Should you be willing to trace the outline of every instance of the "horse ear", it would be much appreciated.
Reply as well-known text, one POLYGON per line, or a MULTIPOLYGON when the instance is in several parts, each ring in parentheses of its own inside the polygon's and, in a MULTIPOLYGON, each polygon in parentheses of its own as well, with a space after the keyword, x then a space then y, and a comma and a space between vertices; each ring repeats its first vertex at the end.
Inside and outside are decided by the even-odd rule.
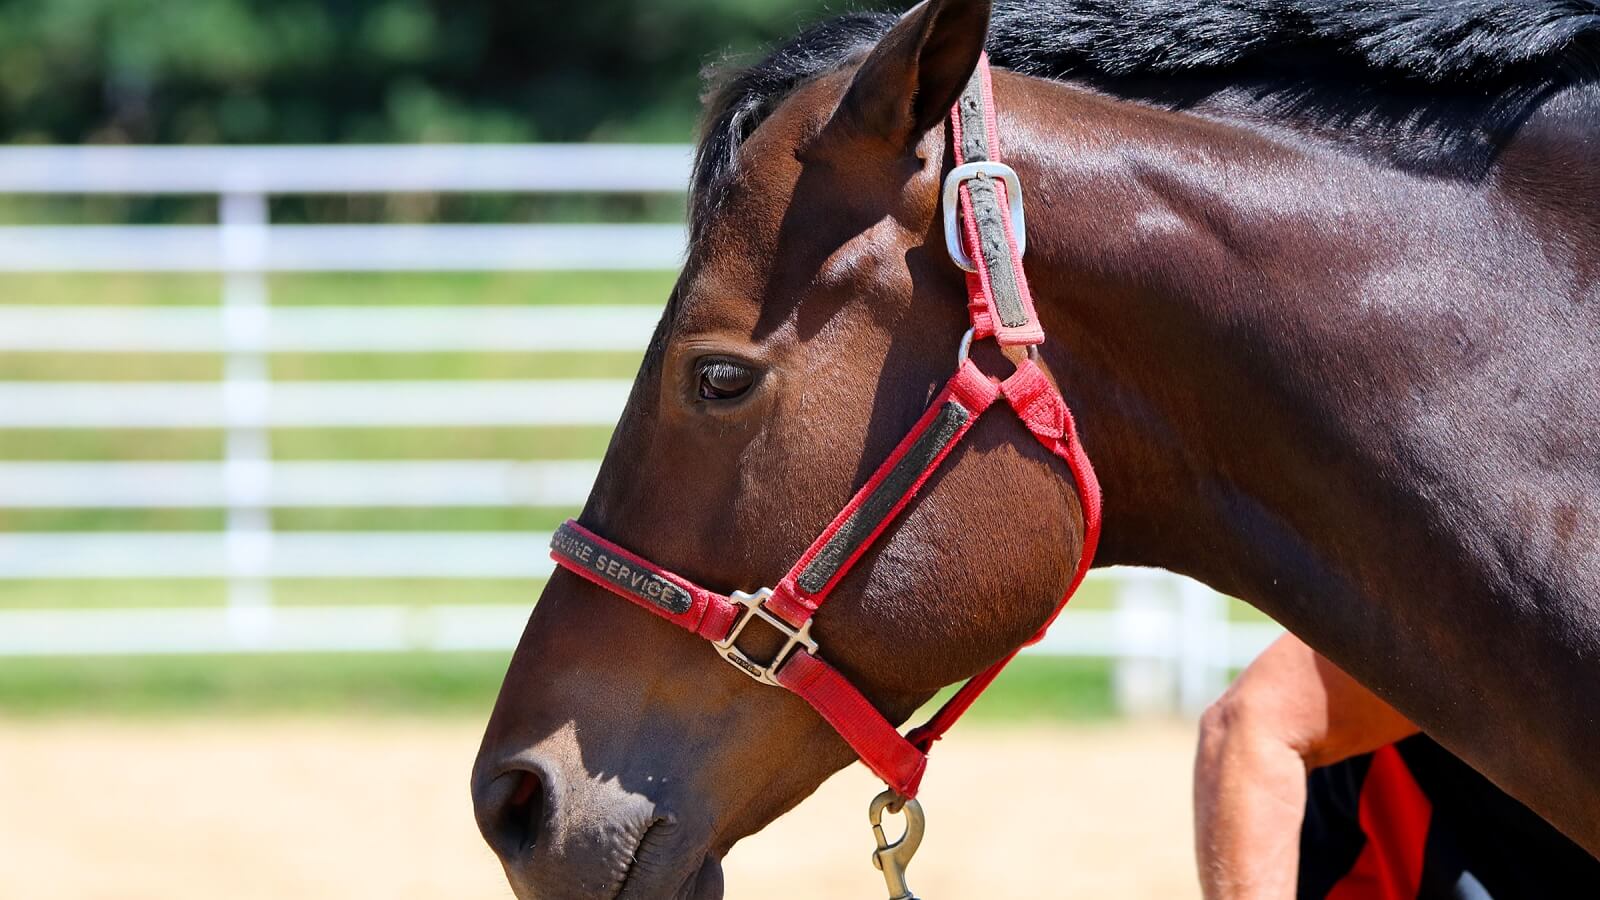
POLYGON ((992 0, 926 0, 903 15, 900 21, 880 40, 859 69, 840 106, 839 113, 858 130, 907 147, 914 146, 929 129, 946 117, 974 72, 987 38, 992 0))

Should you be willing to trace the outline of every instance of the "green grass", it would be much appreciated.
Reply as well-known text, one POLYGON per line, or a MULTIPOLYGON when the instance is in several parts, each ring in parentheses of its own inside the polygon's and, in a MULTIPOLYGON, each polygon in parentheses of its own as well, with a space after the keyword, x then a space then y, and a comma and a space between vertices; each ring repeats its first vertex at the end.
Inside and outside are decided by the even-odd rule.
POLYGON ((523 607, 530 610, 542 591, 545 583, 539 579, 284 579, 275 581, 272 586, 274 602, 283 606, 374 605, 424 606, 439 604, 490 604, 523 607))
MULTIPOLYGON (((398 273, 280 274, 269 277, 270 298, 277 305, 473 305, 630 304, 663 307, 677 275, 672 272, 514 272, 510 273, 398 273)), ((216 305, 220 301, 224 279, 215 275, 110 273, 0 274, 0 304, 55 305, 216 305)))
MULTIPOLYGON (((675 224, 686 220, 688 199, 681 193, 628 194, 476 192, 468 194, 275 194, 269 199, 270 219, 275 225, 381 224, 625 222, 675 224)), ((200 195, 11 195, 0 197, 0 225, 215 225, 219 219, 216 199, 200 195)))
MULTIPOLYGON (((633 352, 612 353, 417 353, 275 354, 268 359, 272 377, 281 381, 357 380, 572 379, 614 378, 631 379, 637 371, 642 354, 633 352)), ((0 381, 128 382, 139 381, 215 382, 223 376, 223 357, 217 354, 28 353, 0 355, 0 381)))
POLYGON ((408 273, 278 274, 269 279, 272 303, 284 305, 357 305, 362 304, 401 305, 526 305, 621 304, 664 307, 677 275, 672 272, 541 272, 533 273, 408 273))
POLYGON ((600 459, 609 443, 611 427, 507 427, 462 429, 445 428, 303 429, 276 429, 271 437, 274 458, 283 460, 438 459, 600 459))
MULTIPOLYGON (((576 509, 531 507, 479 508, 432 507, 385 509, 351 508, 283 508, 272 511, 273 527, 281 532, 312 531, 549 531, 577 513, 576 509)), ((226 526, 226 513, 218 509, 21 509, 0 507, 0 532, 39 532, 218 531, 226 526)))
POLYGON ((1074 610, 1095 609, 1109 609, 1115 604, 1115 589, 1111 586, 1099 581, 1090 581, 1082 585, 1070 601, 1069 608, 1074 610))
POLYGON ((578 512, 570 508, 515 507, 500 508, 428 508, 375 509, 305 508, 278 509, 272 513, 275 529, 287 531, 551 531, 578 512))
POLYGON ((216 305, 221 295, 223 280, 220 276, 209 274, 57 273, 9 273, 0 276, 0 304, 47 305, 216 305))
MULTIPOLYGON (((1067 721, 1113 717, 1115 713, 1111 664, 1105 660, 1022 655, 1016 659, 972 707, 967 718, 973 721, 997 723, 1067 721)), ((919 722, 955 689, 943 691, 918 717, 919 722)))
POLYGON ((373 380, 396 379, 433 380, 486 379, 579 379, 612 378, 632 379, 639 367, 643 353, 624 352, 620 353, 522 353, 344 354, 275 354, 270 361, 271 376, 277 380, 373 380))
POLYGON ((488 712, 509 658, 509 653, 397 654, 116 657, 0 660, 0 714, 23 716, 78 714, 132 716, 155 714, 249 714, 282 712, 327 714, 488 712))
MULTIPOLYGON (((280 579, 272 583, 273 602, 281 606, 372 605, 424 606, 438 604, 495 604, 530 608, 544 587, 540 579, 280 579)), ((127 580, 0 580, 0 610, 154 608, 219 607, 227 602, 228 585, 219 579, 141 579, 127 580)))
MULTIPOLYGON (((271 436, 272 455, 279 460, 365 460, 468 459, 589 460, 602 458, 611 437, 611 427, 567 427, 273 429, 271 436)), ((37 460, 70 461, 201 461, 221 459, 224 442, 221 430, 103 429, 0 429, 0 461, 37 460)))
POLYGON ((187 461, 220 459, 223 452, 223 435, 221 431, 209 429, 9 429, 0 431, 0 461, 35 460, 71 461, 135 461, 166 460, 187 461))
MULTIPOLYGON (((323 531, 403 532, 408 531, 515 531, 550 532, 578 512, 572 508, 514 507, 430 507, 426 508, 282 508, 272 511, 273 526, 278 532, 323 531)), ((0 507, 0 532, 218 532, 226 526, 226 512, 220 509, 23 509, 0 507)))
POLYGON ((1272 622, 1271 618, 1259 610, 1240 600, 1228 598, 1227 619, 1234 622, 1272 622))
POLYGON ((223 375, 223 357, 218 354, 193 353, 153 354, 119 353, 50 353, 22 352, 0 355, 0 381, 82 381, 105 382, 140 381, 218 381, 223 375))
MULTIPOLYGON (((488 714, 510 656, 505 653, 403 653, 395 654, 126 657, 0 660, 0 716, 76 715, 119 716, 302 713, 326 715, 369 714, 488 714)), ((995 723, 1097 719, 1113 715, 1110 667, 1102 662, 1028 657, 1019 659, 971 711, 972 721, 995 723)))
POLYGON ((222 605, 226 600, 227 585, 219 580, 187 579, 145 579, 141 580, 0 580, 0 609, 29 609, 173 608, 222 605))
POLYGON ((225 515, 221 510, 211 509, 21 509, 0 507, 0 532, 66 532, 175 531, 216 531, 225 526, 225 515))

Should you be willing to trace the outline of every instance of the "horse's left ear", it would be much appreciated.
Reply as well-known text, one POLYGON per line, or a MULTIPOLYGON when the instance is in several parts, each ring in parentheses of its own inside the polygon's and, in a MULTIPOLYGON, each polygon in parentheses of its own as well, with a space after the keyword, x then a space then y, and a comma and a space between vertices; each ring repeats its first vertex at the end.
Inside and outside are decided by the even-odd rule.
POLYGON ((946 117, 975 70, 987 37, 991 8, 991 0, 927 0, 908 12, 866 57, 841 103, 837 114, 857 130, 908 147, 914 146, 929 129, 946 117))

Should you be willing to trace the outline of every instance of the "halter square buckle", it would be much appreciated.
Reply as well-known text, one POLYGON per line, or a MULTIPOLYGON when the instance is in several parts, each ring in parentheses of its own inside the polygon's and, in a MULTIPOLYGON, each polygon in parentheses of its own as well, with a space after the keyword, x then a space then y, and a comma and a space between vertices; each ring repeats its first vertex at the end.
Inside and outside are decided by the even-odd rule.
POLYGON ((967 253, 964 244, 959 205, 960 188, 965 182, 982 175, 1000 181, 1005 185, 1009 217, 1018 256, 1025 254, 1027 242, 1026 219, 1020 180, 1014 169, 1000 162, 981 160, 955 167, 947 176, 943 186, 942 200, 945 238, 949 255, 958 266, 968 272, 977 272, 977 264, 967 253))
POLYGON ((733 592, 729 599, 744 608, 726 637, 712 643, 717 653, 734 667, 760 682, 775 686, 781 686, 774 674, 799 646, 814 654, 819 646, 809 635, 811 620, 807 620, 800 628, 796 629, 764 607, 765 602, 774 592, 768 588, 763 588, 753 593, 733 592), (768 664, 759 663, 737 648, 736 643, 748 624, 757 617, 777 630, 786 639, 783 646, 768 664))

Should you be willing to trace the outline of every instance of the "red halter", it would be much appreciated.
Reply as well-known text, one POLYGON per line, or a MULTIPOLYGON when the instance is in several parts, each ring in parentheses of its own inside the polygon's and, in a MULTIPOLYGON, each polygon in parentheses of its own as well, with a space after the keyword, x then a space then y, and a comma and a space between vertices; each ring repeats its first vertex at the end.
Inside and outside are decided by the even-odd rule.
POLYGON ((723 596, 677 576, 569 521, 554 536, 551 555, 559 565, 711 641, 719 655, 760 682, 784 687, 804 698, 840 734, 874 773, 907 800, 916 796, 929 750, 1022 648, 970 679, 928 722, 905 737, 837 670, 825 662, 810 632, 811 619, 835 587, 868 550, 980 416, 1002 396, 1030 433, 1069 467, 1084 515, 1084 546, 1074 576, 1050 619, 1028 643, 1037 642, 1081 583, 1092 562, 1101 526, 1101 491, 1065 400, 1030 356, 1004 381, 983 374, 966 356, 971 340, 993 337, 1000 345, 1032 348, 1045 340, 1021 266, 1026 233, 1016 172, 1001 164, 987 57, 952 111, 951 128, 956 166, 945 181, 946 238, 953 258, 968 274, 972 328, 964 338, 957 371, 910 432, 774 589, 723 596), (735 643, 755 618, 784 635, 784 647, 767 663, 752 660, 735 643))

